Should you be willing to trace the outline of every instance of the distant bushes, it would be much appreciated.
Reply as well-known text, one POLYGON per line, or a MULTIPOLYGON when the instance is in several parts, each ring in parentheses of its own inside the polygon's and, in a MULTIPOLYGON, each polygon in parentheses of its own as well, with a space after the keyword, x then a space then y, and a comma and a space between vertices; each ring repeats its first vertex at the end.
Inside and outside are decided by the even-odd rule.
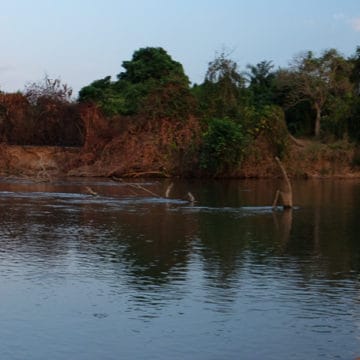
POLYGON ((264 158, 270 163, 275 155, 285 159, 289 153, 289 129, 292 134, 300 136, 316 136, 318 141, 331 142, 339 140, 360 142, 360 78, 360 46, 352 57, 346 59, 333 48, 316 57, 311 51, 296 58, 289 68, 275 70, 271 61, 263 61, 255 65, 247 65, 247 72, 240 71, 236 62, 229 58, 225 51, 219 54, 210 62, 203 83, 191 85, 182 65, 173 59, 164 49, 157 47, 146 47, 135 51, 131 59, 122 63, 122 70, 113 81, 111 75, 94 81, 81 89, 77 100, 72 99, 72 90, 58 79, 53 80, 46 76, 41 82, 29 84, 22 93, 8 94, 0 93, 0 141, 7 144, 36 145, 82 146, 82 157, 78 161, 81 166, 104 162, 112 166, 108 173, 119 175, 125 172, 140 173, 147 172, 182 175, 226 176, 241 173, 241 168, 249 158, 264 158))
POLYGON ((10 144, 23 145, 47 145, 70 146, 82 146, 84 137, 84 127, 81 118, 80 108, 78 104, 71 102, 71 90, 66 85, 62 85, 58 79, 52 80, 46 77, 43 82, 31 84, 26 88, 24 93, 20 93, 8 94, 0 93, 0 141, 10 144))

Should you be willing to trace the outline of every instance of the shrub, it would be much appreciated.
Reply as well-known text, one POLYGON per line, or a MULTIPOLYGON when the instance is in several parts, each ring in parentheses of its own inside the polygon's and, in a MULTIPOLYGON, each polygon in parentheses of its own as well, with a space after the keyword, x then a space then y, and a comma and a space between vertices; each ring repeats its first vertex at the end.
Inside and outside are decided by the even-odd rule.
POLYGON ((283 111, 280 107, 272 105, 267 105, 257 109, 252 107, 248 108, 244 111, 244 121, 246 132, 253 138, 257 138, 260 134, 264 135, 267 140, 271 145, 275 156, 282 158, 286 154, 288 147, 288 132, 285 120, 285 116, 283 111))
POLYGON ((246 142, 246 136, 245 136, 241 125, 236 123, 228 118, 215 118, 207 121, 207 129, 203 134, 203 139, 200 151, 200 165, 201 169, 215 175, 230 171, 235 166, 239 164, 242 158, 246 142))

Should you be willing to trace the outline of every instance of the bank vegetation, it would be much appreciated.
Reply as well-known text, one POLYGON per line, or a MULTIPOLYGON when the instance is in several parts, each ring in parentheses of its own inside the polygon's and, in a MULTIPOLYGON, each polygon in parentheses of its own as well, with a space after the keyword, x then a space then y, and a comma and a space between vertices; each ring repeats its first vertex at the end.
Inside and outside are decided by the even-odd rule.
POLYGON ((358 176, 360 165, 360 46, 350 58, 344 56, 334 49, 329 49, 317 55, 310 51, 296 55, 287 68, 276 68, 272 62, 266 60, 241 70, 226 52, 218 53, 210 63, 202 84, 191 84, 181 64, 174 60, 163 48, 147 47, 135 51, 131 59, 122 63, 122 70, 115 78, 108 76, 94 81, 81 89, 75 101, 70 86, 47 76, 40 82, 26 85, 24 90, 16 93, 0 93, 0 171, 4 174, 38 174, 39 170, 56 175, 124 177, 166 176, 197 177, 272 177, 278 174, 275 157, 281 158, 291 176, 307 177, 320 176, 358 176))

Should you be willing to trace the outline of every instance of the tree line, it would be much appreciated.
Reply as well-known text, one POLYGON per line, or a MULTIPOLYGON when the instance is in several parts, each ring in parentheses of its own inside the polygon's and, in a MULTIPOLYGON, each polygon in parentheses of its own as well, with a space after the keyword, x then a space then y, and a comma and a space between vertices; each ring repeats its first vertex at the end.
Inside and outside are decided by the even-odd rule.
POLYGON ((228 53, 222 51, 210 62, 202 84, 191 84, 181 64, 175 60, 161 47, 147 47, 135 51, 131 59, 122 63, 122 71, 113 79, 110 75, 94 81, 80 90, 78 98, 73 101, 71 89, 57 79, 53 80, 46 77, 42 82, 30 84, 23 91, 14 94, 0 93, 0 141, 11 144, 82 146, 100 151, 105 145, 125 133, 128 137, 145 131, 158 138, 158 151, 171 156, 173 162, 181 162, 181 168, 196 169, 205 174, 224 174, 240 164, 250 144, 259 138, 265 139, 271 146, 273 154, 280 157, 286 156, 289 143, 289 133, 297 137, 311 137, 323 142, 330 142, 342 139, 358 144, 360 140, 360 47, 356 48, 353 55, 346 57, 334 49, 328 49, 317 55, 310 51, 299 54, 291 61, 288 67, 278 68, 270 61, 264 61, 241 70, 228 53), (100 141, 101 145, 94 144, 100 141))

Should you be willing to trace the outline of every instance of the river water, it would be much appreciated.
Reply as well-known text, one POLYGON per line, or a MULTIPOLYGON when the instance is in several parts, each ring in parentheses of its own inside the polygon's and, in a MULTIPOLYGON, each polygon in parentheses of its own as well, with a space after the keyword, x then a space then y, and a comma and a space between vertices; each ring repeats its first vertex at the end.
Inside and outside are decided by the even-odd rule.
POLYGON ((293 184, 296 208, 291 211, 272 211, 269 205, 279 184, 275 181, 176 181, 169 199, 162 197, 170 181, 120 182, 84 179, 49 183, 35 183, 23 180, 0 180, 0 358, 22 360, 159 359, 355 359, 360 353, 360 180, 299 181, 293 184), (193 204, 185 201, 189 190, 197 201, 193 204), (90 196, 88 186, 99 196, 90 196))

